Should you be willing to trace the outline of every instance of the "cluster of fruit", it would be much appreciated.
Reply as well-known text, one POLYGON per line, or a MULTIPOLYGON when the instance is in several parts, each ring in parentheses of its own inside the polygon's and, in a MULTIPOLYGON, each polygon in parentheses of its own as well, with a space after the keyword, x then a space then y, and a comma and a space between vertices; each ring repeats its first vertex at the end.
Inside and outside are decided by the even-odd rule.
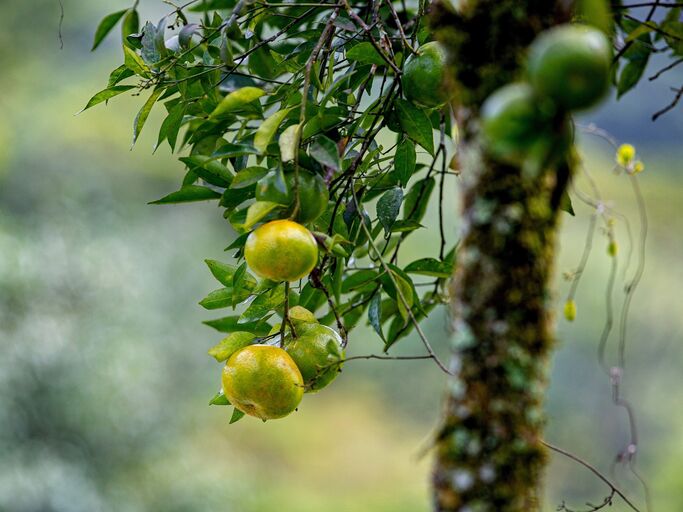
MULTIPOLYGON (((264 420, 281 418, 296 410, 305 392, 316 392, 328 385, 339 374, 344 358, 342 338, 335 330, 318 322, 314 314, 300 306, 293 306, 287 313, 284 327, 276 324, 266 338, 273 340, 272 344, 253 344, 237 347, 228 357, 222 373, 222 388, 224 396, 238 411, 264 420)), ((324 180, 320 175, 309 173, 302 164, 296 174, 290 164, 285 172, 272 170, 256 185, 256 201, 266 201, 286 206, 281 212, 284 218, 267 222, 250 233, 244 247, 244 257, 249 268, 261 278, 276 282, 294 282, 308 276, 318 262, 318 246, 315 237, 304 225, 313 222, 324 212, 329 200, 329 193, 324 180)), ((402 80, 404 95, 413 103, 433 108, 444 104, 448 98, 443 86, 445 70, 445 52, 436 41, 421 46, 406 62, 402 80)))
MULTIPOLYGON (((327 386, 337 375, 341 367, 344 355, 341 336, 331 328, 320 324, 311 312, 300 306, 294 306, 287 313, 284 326, 275 325, 267 338, 274 340, 274 344, 249 344, 236 350, 229 355, 221 377, 224 396, 239 411, 265 420, 285 417, 296 409, 305 392, 315 392, 327 386)), ((244 248, 244 257, 251 270, 260 277, 275 282, 292 282, 306 277, 318 262, 318 248, 316 239, 305 226, 292 220, 283 219, 267 222, 250 233, 244 248)), ((298 176, 292 171, 283 174, 273 170, 258 185, 256 191, 257 199, 264 198, 289 207, 286 213, 304 224, 319 218, 327 205, 328 193, 323 178, 300 169, 298 176)))
POLYGON ((553 164, 556 157, 564 155, 573 142, 573 126, 569 119, 569 113, 594 106, 603 98, 609 89, 612 52, 609 40, 604 33, 594 28, 582 25, 562 25, 540 34, 530 47, 527 69, 528 81, 509 84, 496 91, 487 99, 482 108, 482 131, 485 148, 494 159, 511 165, 522 166, 533 166, 537 169, 553 164))

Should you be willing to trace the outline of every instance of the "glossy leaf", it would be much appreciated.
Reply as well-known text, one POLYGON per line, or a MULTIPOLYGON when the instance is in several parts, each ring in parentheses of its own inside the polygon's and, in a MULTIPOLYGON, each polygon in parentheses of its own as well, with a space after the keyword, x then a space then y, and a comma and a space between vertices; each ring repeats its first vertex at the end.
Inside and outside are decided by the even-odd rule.
POLYGON ((208 200, 220 198, 221 194, 209 188, 195 185, 187 185, 177 191, 167 195, 155 201, 150 202, 149 204, 161 204, 182 203, 208 200))
POLYGON ((108 15, 102 19, 96 30, 93 45, 90 51, 94 51, 101 43, 106 36, 126 13, 128 9, 123 9, 125 10, 118 11, 108 15))
POLYGON ((420 108, 405 100, 397 99, 396 106, 400 125, 409 137, 419 144, 432 155, 434 154, 434 146, 432 125, 426 113, 420 108))
POLYGON ((404 268, 405 272, 433 277, 446 278, 451 277, 453 270, 453 264, 448 262, 443 262, 433 258, 423 258, 412 262, 404 268))
POLYGON ((410 178, 415 170, 416 164, 416 153, 414 143, 408 139, 404 139, 398 146, 396 150, 394 160, 395 172, 402 187, 406 187, 410 178))
POLYGON ((396 220, 400 211, 403 198, 403 193, 400 188, 396 187, 384 193, 377 203, 377 216, 386 233, 390 232, 393 224, 396 220))
MULTIPOLYGON (((213 291, 198 303, 206 309, 211 310, 231 307, 233 303, 233 292, 232 288, 227 287, 213 291)), ((239 291, 239 302, 243 302, 245 300, 251 295, 251 291, 246 288, 239 291)))
POLYGON ((371 42, 362 42, 355 45, 347 51, 347 58, 351 61, 355 61, 368 64, 375 64, 380 66, 388 64, 387 63, 371 42))
POLYGON ((292 109, 293 107, 276 112, 264 121, 261 124, 255 134, 254 139, 254 146, 261 154, 265 153, 268 146, 272 140, 280 125, 292 109))
POLYGON ((207 353, 219 362, 225 361, 236 351, 253 343, 257 336, 250 332, 237 331, 230 334, 209 350, 207 353))
POLYGON ((145 103, 136 116, 134 121, 133 138, 132 145, 134 145, 138 138, 143 128, 154 105, 159 97, 163 92, 163 88, 156 88, 145 103))
POLYGON ((254 322, 238 324, 239 316, 235 316, 233 315, 202 322, 206 325, 220 332, 230 333, 236 331, 246 331, 254 334, 257 336, 265 336, 270 332, 271 326, 264 319, 254 322))
POLYGON ((135 88, 135 86, 131 85, 115 85, 117 86, 112 86, 97 93, 91 98, 83 109, 79 113, 84 111, 88 109, 113 97, 135 88))
POLYGON ((231 93, 224 97, 211 114, 212 119, 240 110, 250 103, 257 100, 266 94, 262 89, 255 87, 244 87, 231 93))
POLYGON ((336 171, 339 171, 341 167, 341 163, 337 145, 330 139, 323 135, 316 139, 314 143, 311 146, 310 152, 311 156, 322 165, 329 167, 336 171))
POLYGON ((237 324, 254 322, 262 319, 265 315, 274 310, 278 309, 284 304, 285 296, 283 286, 277 286, 265 292, 256 297, 240 317, 237 324))

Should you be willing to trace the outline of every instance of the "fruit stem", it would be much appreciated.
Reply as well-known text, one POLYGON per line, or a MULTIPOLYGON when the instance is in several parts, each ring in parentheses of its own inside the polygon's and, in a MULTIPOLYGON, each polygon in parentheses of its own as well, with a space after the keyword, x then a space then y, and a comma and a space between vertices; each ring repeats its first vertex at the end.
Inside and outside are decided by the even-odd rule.
POLYGON ((286 328, 288 325, 293 338, 296 338, 297 336, 294 326, 289 316, 289 299, 290 283, 286 280, 284 284, 284 289, 285 295, 283 307, 283 319, 280 328, 280 347, 284 347, 284 344, 286 328))

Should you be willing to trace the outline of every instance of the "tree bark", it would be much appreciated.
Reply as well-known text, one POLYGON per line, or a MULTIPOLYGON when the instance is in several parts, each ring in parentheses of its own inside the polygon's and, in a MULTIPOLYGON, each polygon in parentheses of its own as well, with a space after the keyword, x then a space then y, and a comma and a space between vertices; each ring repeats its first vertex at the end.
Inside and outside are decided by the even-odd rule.
POLYGON ((452 369, 457 374, 449 382, 436 449, 436 462, 433 474, 434 509, 438 511, 483 512, 528 512, 540 509, 539 491, 546 457, 541 441, 544 423, 543 398, 546 386, 545 368, 553 343, 549 311, 550 299, 549 284, 554 260, 559 204, 570 177, 569 165, 546 169, 533 176, 519 168, 496 163, 483 154, 477 144, 478 111, 483 102, 496 88, 521 78, 526 48, 538 33, 550 26, 568 21, 566 3, 559 0, 463 0, 457 12, 438 4, 433 7, 432 23, 438 38, 448 47, 462 137, 459 158, 462 171, 462 233, 452 291, 454 327, 452 369))

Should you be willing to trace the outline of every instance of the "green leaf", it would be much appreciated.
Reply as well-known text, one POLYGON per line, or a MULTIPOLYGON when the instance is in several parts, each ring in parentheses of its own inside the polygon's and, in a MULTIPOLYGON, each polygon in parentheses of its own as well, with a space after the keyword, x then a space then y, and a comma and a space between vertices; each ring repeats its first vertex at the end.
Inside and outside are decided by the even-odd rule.
POLYGON ((240 349, 252 344, 256 337, 253 333, 238 331, 230 334, 209 350, 208 354, 213 357, 219 362, 225 361, 235 352, 240 349))
POLYGON ((127 11, 127 9, 115 12, 104 17, 99 24, 97 28, 95 33, 93 45, 90 51, 94 51, 100 44, 106 36, 118 22, 123 16, 127 11))
POLYGON ((214 159, 225 158, 233 158, 242 156, 259 154, 258 152, 254 147, 247 144, 237 144, 226 142, 218 148, 212 155, 214 159))
POLYGON ((368 310, 368 319, 370 324, 383 341, 386 343, 382 330, 381 307, 381 293, 377 292, 372 298, 369 305, 368 310))
POLYGON ((269 312, 273 311, 283 306, 285 300, 284 287, 279 285, 266 291, 256 297, 240 317, 237 324, 254 322, 259 320, 266 316, 269 312))
POLYGON ((348 277, 343 281, 341 290, 343 294, 353 290, 375 282, 378 276, 378 272, 374 270, 364 269, 355 272, 348 277))
POLYGON ((220 391, 216 393, 213 398, 209 401, 209 405, 217 405, 221 406, 228 405, 232 405, 224 394, 222 388, 220 391))
MULTIPOLYGON (((157 27, 148 21, 143 28, 141 44, 142 44, 141 55, 143 61, 148 65, 152 65, 156 63, 162 58, 156 42, 157 36, 157 27)), ((161 36, 163 42, 163 26, 162 28, 161 36)))
POLYGON ((233 173, 225 166, 215 159, 204 155, 193 155, 195 156, 183 157, 179 159, 188 166, 188 168, 206 181, 214 185, 226 188, 231 185, 233 178, 233 173))
POLYGON ((251 166, 239 171, 235 176, 230 187, 233 189, 239 189, 247 187, 256 183, 264 177, 269 171, 266 167, 251 166))
POLYGON ((634 87, 640 80, 646 68, 649 59, 645 58, 646 59, 629 60, 621 71, 617 85, 617 97, 619 98, 634 87))
MULTIPOLYGON (((206 309, 211 310, 231 307, 233 303, 233 291, 231 287, 227 287, 213 291, 198 303, 206 309)), ((251 290, 248 290, 246 287, 238 292, 239 303, 245 300, 251 295, 251 290)))
POLYGON ((83 109, 78 113, 80 113, 96 105, 122 93, 137 87, 132 85, 115 85, 101 91, 97 93, 91 98, 83 109))
POLYGON ((208 200, 220 198, 221 194, 209 188, 195 185, 188 185, 183 187, 179 190, 147 204, 161 204, 182 203, 208 200))
POLYGON ((241 419, 245 416, 245 413, 241 411, 234 407, 233 411, 229 424, 233 424, 241 419))
POLYGON ((397 111, 401 127, 407 134, 411 138, 425 149, 430 155, 434 155, 434 146, 432 126, 428 116, 424 111, 406 100, 401 99, 397 99, 396 102, 397 111))
POLYGON ((108 83, 108 88, 114 86, 123 80, 129 77, 134 75, 134 72, 127 68, 125 64, 123 64, 117 68, 110 73, 108 83))
POLYGON ((389 233, 393 224, 398 216, 403 198, 403 193, 401 188, 395 187, 384 193, 377 202, 377 216, 385 231, 385 233, 389 233))
POLYGON ((255 87, 247 86, 232 92, 223 98, 210 115, 211 118, 215 118, 240 110, 250 103, 256 100, 266 94, 262 89, 255 87))
POLYGON ((371 42, 361 42, 348 50, 346 55, 348 60, 367 64, 386 65, 387 63, 371 42))
POLYGON ((433 258, 423 258, 412 262, 404 268, 404 272, 434 277, 443 278, 447 278, 451 276, 453 271, 453 264, 449 262, 443 262, 433 258))
POLYGON ((336 171, 339 171, 341 167, 341 163, 338 148, 334 141, 323 135, 321 135, 311 144, 310 153, 311 157, 324 166, 330 167, 336 171))
POLYGON ((396 281, 396 285, 400 293, 396 292, 396 301, 398 306, 399 312, 405 321, 409 320, 409 315, 408 311, 412 308, 414 301, 413 286, 411 281, 407 281, 405 278, 392 270, 392 275, 396 281))
POLYGON ((202 322, 206 325, 220 332, 228 333, 238 331, 245 331, 250 332, 258 336, 265 336, 271 331, 271 325, 265 321, 261 320, 254 322, 238 324, 239 316, 235 316, 233 315, 202 322))
POLYGON ((395 172, 402 187, 406 187, 410 178, 415 170, 416 164, 416 153, 414 143, 408 139, 404 139, 397 147, 394 160, 395 172))
POLYGON ((417 182, 411 187, 410 191, 406 194, 404 203, 404 219, 413 221, 419 223, 425 215, 427 207, 429 203, 429 199, 435 187, 436 181, 432 176, 431 178, 417 182))
POLYGON ((418 222, 411 220, 396 220, 392 226, 391 231, 393 233, 404 233, 413 231, 418 229, 426 227, 418 222))
POLYGON ((281 158, 282 163, 293 161, 297 153, 299 145, 301 133, 301 124, 295 124, 286 128, 280 136, 278 141, 281 158))
POLYGON ((121 30, 122 38, 124 46, 128 46, 133 48, 131 41, 128 40, 128 36, 139 33, 139 15, 136 9, 129 9, 123 20, 121 30))
MULTIPOLYGON (((215 260, 207 259, 205 262, 214 277, 222 284, 227 287, 233 287, 233 277, 238 268, 235 266, 215 260)), ((244 278, 245 280, 245 285, 252 291, 256 286, 257 282, 255 278, 249 274, 246 274, 244 278)))
POLYGON ((293 108, 293 107, 278 111, 263 121, 256 132, 254 138, 254 147, 262 154, 266 152, 268 146, 272 140, 280 125, 293 108))
POLYGON ((282 206, 280 204, 268 201, 257 201, 248 208, 246 220, 243 226, 244 229, 249 229, 265 217, 275 209, 282 206))
POLYGON ((127 46, 124 46, 124 62, 127 67, 136 74, 145 77, 149 76, 149 69, 142 59, 135 50, 127 46))
POLYGON ((135 144, 155 103, 164 90, 162 87, 157 87, 152 93, 136 116, 134 122, 132 146, 135 144))
POLYGON ((173 153, 180 127, 184 117, 186 105, 184 103, 180 102, 171 109, 168 115, 164 120, 160 128, 158 141, 157 142, 157 148, 166 138, 173 153))

